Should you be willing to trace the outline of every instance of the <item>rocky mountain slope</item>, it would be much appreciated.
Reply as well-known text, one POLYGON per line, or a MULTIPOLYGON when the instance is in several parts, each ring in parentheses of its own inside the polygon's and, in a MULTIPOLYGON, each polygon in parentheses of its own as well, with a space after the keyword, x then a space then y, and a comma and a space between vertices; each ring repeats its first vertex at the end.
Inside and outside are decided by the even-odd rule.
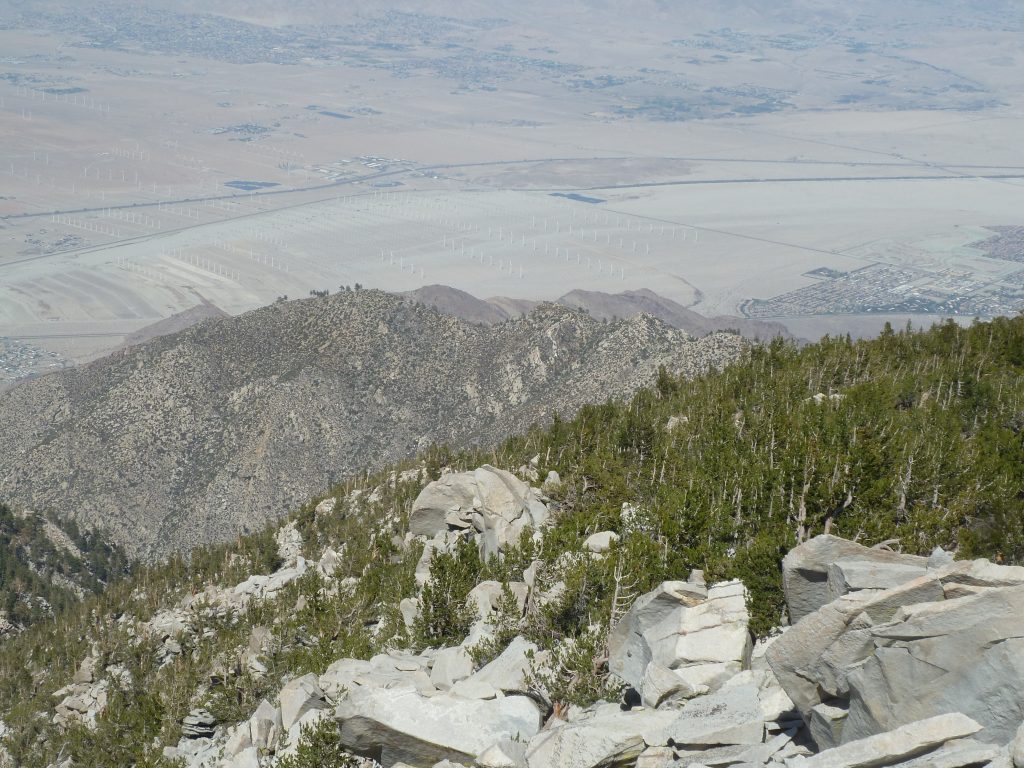
POLYGON ((0 646, 0 761, 24 768, 154 766, 201 768, 427 768, 777 767, 796 768, 1024 768, 1024 687, 1021 683, 1024 538, 1024 317, 853 342, 835 338, 799 349, 783 342, 752 348, 743 361, 690 381, 663 375, 628 401, 584 406, 575 417, 528 430, 492 448, 429 449, 412 460, 349 480, 297 510, 284 525, 147 567, 0 646))
MULTIPOLYGON (((721 331, 737 332, 743 337, 756 340, 769 340, 776 337, 793 338, 782 323, 731 316, 706 317, 647 289, 640 289, 611 294, 598 291, 573 290, 557 299, 554 303, 585 311, 596 319, 606 320, 632 318, 643 313, 655 317, 668 325, 698 337, 721 331)), ((444 285, 431 285, 401 294, 412 301, 423 303, 445 313, 471 321, 490 324, 517 317, 532 310, 540 302, 504 297, 494 297, 484 300, 463 291, 444 285)))
POLYGON ((126 574, 126 557, 97 534, 79 530, 72 520, 62 520, 55 514, 45 515, 24 511, 16 514, 0 503, 0 640, 40 620, 51 619, 74 602, 102 590, 110 580, 126 574))
POLYGON ((541 306, 527 317, 489 327, 474 325, 377 291, 350 291, 332 296, 278 304, 237 317, 210 321, 84 366, 24 384, 0 396, 0 495, 18 506, 73 512, 80 525, 102 527, 134 557, 154 556, 256 530, 346 474, 388 464, 430 444, 489 444, 557 413, 570 415, 585 403, 625 396, 651 381, 660 366, 691 376, 736 359, 744 346, 738 336, 721 334, 695 340, 646 316, 608 324, 558 306, 541 306))

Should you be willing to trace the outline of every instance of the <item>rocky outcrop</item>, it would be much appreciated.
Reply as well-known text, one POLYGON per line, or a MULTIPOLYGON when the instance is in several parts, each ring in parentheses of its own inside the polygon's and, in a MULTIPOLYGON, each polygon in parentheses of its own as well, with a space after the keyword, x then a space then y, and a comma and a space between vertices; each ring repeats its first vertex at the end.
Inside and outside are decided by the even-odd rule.
POLYGON ((544 304, 530 315, 489 327, 474 325, 378 291, 350 291, 322 298, 280 303, 236 317, 211 320, 72 370, 62 371, 0 393, 0 494, 21 506, 73 514, 80 525, 103 528, 133 556, 152 557, 234 537, 294 509, 341 477, 393 463, 430 444, 492 444, 558 413, 570 416, 586 403, 626 397, 653 380, 660 365, 690 377, 737 359, 745 343, 732 334, 714 334, 697 340, 646 315, 607 324, 568 308, 544 304))
MULTIPOLYGON (((526 528, 538 529, 548 521, 548 511, 539 493, 510 473, 486 465, 471 472, 450 473, 427 485, 414 502, 409 521, 410 532, 434 540, 429 549, 444 549, 453 536, 472 530, 485 560, 517 541, 526 528)), ((429 562, 429 556, 425 550, 424 558, 429 562)))
MULTIPOLYGON (((973 723, 969 731, 942 740, 972 736, 981 744, 1008 745, 1024 717, 1024 568, 995 565, 986 560, 954 562, 939 551, 927 559, 870 549, 832 537, 818 537, 789 552, 784 562, 784 582, 790 615, 802 617, 767 649, 766 660, 810 727, 810 733, 824 751, 807 765, 887 765, 892 763, 842 762, 850 746, 885 742, 886 735, 903 733, 915 723, 947 722, 954 715, 973 723)), ((955 763, 958 759, 988 754, 983 748, 947 749, 941 764, 983 764, 988 761, 955 763)))
MULTIPOLYGON (((925 558, 865 547, 832 537, 819 537, 792 550, 783 563, 789 611, 803 618, 755 644, 748 629, 747 590, 738 580, 707 584, 700 570, 641 594, 601 639, 607 652, 608 690, 622 689, 622 697, 581 708, 556 699, 548 682, 565 669, 556 650, 543 650, 525 636, 514 637, 489 664, 474 663, 474 648, 481 639, 494 639, 492 622, 498 605, 524 618, 530 604, 544 605, 556 590, 538 574, 540 560, 523 570, 522 582, 481 581, 466 598, 477 619, 461 645, 417 651, 393 647, 368 659, 338 658, 321 673, 275 679, 258 663, 279 625, 254 626, 230 663, 234 672, 214 671, 209 680, 245 669, 276 689, 242 722, 222 723, 199 706, 182 719, 180 741, 162 754, 191 768, 271 768, 299 750, 307 728, 325 726, 346 752, 385 768, 613 768, 994 768, 1024 768, 1024 568, 955 560, 940 550, 925 558)), ((487 531, 508 526, 542 538, 547 511, 540 492, 501 470, 485 466, 428 483, 413 507, 406 547, 416 538, 439 549, 467 539, 485 548, 487 531)), ((128 634, 156 642, 156 662, 167 663, 188 652, 206 618, 234 621, 255 601, 276 601, 297 578, 315 567, 300 554, 309 546, 295 526, 284 526, 276 541, 285 564, 274 573, 251 576, 239 585, 209 588, 124 629, 128 634)), ((112 687, 126 683, 125 669, 105 665, 99 650, 91 651, 58 697, 55 720, 64 728, 95 722, 112 687)), ((344 556, 328 546, 316 566, 322 597, 336 595, 352 581, 332 576, 344 556)), ((562 554, 585 562, 614 556, 614 551, 579 547, 562 554)), ((494 538, 496 558, 507 556, 508 534, 494 538)), ((630 506, 622 515, 639 526, 643 511, 630 506)), ((414 619, 422 593, 407 604, 414 619)))
POLYGON ((637 690, 645 704, 653 707, 670 697, 685 698, 715 690, 750 664, 751 638, 747 626, 746 590, 740 582, 727 582, 708 588, 700 581, 664 582, 658 589, 639 598, 611 632, 609 639, 609 670, 637 690))

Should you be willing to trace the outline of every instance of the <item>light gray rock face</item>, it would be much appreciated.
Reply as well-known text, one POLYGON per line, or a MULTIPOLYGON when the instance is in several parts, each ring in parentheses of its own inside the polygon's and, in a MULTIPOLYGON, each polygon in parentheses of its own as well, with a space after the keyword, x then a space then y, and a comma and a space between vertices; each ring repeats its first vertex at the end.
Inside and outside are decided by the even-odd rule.
POLYGON ((1024 568, 995 565, 987 561, 952 562, 941 552, 926 560, 859 548, 832 537, 818 537, 787 555, 786 597, 794 616, 824 597, 839 596, 807 614, 766 649, 765 659, 810 726, 811 735, 820 747, 843 745, 895 730, 912 723, 955 712, 965 715, 985 728, 977 737, 982 743, 1009 744, 1024 716, 1024 568))
POLYGON ((256 710, 248 722, 252 745, 260 749, 267 749, 276 744, 283 731, 283 723, 280 709, 272 705, 264 699, 256 710))
POLYGON ((1024 587, 1006 587, 963 598, 919 606, 897 614, 892 622, 871 629, 877 647, 871 656, 849 673, 850 715, 844 730, 844 741, 883 731, 940 713, 958 711, 972 717, 986 728, 979 738, 992 743, 1008 744, 1024 717, 1024 587))
POLYGON ((831 749, 838 746, 842 743, 842 732, 848 713, 847 707, 839 707, 825 703, 814 706, 811 710, 808 725, 811 737, 820 751, 831 749))
POLYGON ((904 725, 892 731, 851 742, 799 761, 792 761, 791 766, 802 768, 874 768, 878 766, 889 766, 924 754, 949 741, 975 735, 983 727, 962 713, 949 713, 904 725))
POLYGON ((486 465, 470 472, 452 473, 426 485, 415 501, 410 516, 410 532, 433 539, 449 531, 472 531, 485 560, 495 556, 509 544, 517 541, 523 530, 542 526, 548 520, 548 511, 535 490, 511 473, 486 465))
POLYGON ((318 680, 318 684, 322 690, 331 701, 336 701, 362 677, 369 675, 372 671, 372 667, 369 661, 344 658, 332 663, 318 680))
POLYGON ((446 759, 470 764, 476 756, 503 740, 530 740, 540 729, 540 714, 534 703, 525 697, 511 696, 487 700, 469 700, 446 694, 427 697, 407 689, 391 689, 356 686, 339 703, 335 714, 341 725, 341 740, 345 747, 357 753, 377 759, 386 768, 400 761, 416 765, 429 765, 446 759))
POLYGON ((507 693, 526 692, 525 678, 530 666, 530 653, 539 657, 538 648, 535 644, 520 636, 515 638, 501 654, 473 675, 473 679, 486 684, 497 690, 507 693))
MULTIPOLYGON (((783 560, 783 582, 791 624, 795 623, 842 594, 844 571, 849 571, 849 578, 859 584, 878 582, 883 566, 893 566, 895 570, 888 572, 907 575, 917 567, 922 573, 927 566, 927 558, 903 555, 883 550, 876 550, 830 535, 822 535, 808 541, 790 551, 783 560), (840 562, 844 563, 838 570, 830 591, 830 565, 840 562), (874 564, 879 570, 875 579, 868 564, 874 564)), ((890 582, 886 587, 896 586, 890 582)))
POLYGON ((630 765, 649 746, 660 746, 664 744, 645 742, 644 732, 659 734, 677 717, 675 712, 644 710, 636 712, 615 712, 598 714, 573 723, 559 725, 543 732, 530 742, 526 755, 528 768, 593 768, 597 766, 609 766, 630 765))
POLYGON ((447 519, 450 514, 468 517, 480 501, 477 497, 474 473, 465 472, 446 475, 435 481, 428 484, 420 493, 414 502, 410 518, 410 532, 431 538, 438 533, 448 529, 447 519))
MULTIPOLYGON (((927 575, 889 590, 879 592, 867 591, 851 593, 825 605, 800 621, 771 645, 765 655, 769 665, 797 707, 807 717, 811 708, 823 700, 824 684, 838 678, 836 670, 829 666, 830 660, 849 648, 839 649, 830 655, 830 649, 851 627, 854 621, 858 622, 853 628, 860 627, 866 622, 873 624, 888 622, 900 607, 944 598, 942 584, 937 577, 927 575)), ((863 653, 870 653, 874 643, 864 645, 863 653)), ((849 660, 851 664, 866 657, 859 656, 849 660)))
POLYGON ((328 708, 328 704, 324 693, 319 685, 317 676, 313 674, 308 674, 289 682, 283 687, 280 693, 280 706, 283 729, 288 732, 296 722, 308 711, 328 708))
POLYGON ((753 745, 762 743, 764 739, 765 719, 757 685, 746 684, 724 688, 714 693, 699 697, 687 702, 670 723, 658 730, 644 731, 645 742, 652 745, 668 744, 679 747, 703 747, 717 745, 753 745))
POLYGON ((474 668, 473 662, 465 648, 459 646, 438 650, 434 656, 434 660, 430 675, 430 681, 438 690, 450 690, 456 683, 469 677, 473 674, 474 668))
POLYGON ((518 517, 527 509, 530 487, 511 473, 485 465, 473 471, 448 474, 426 486, 414 502, 410 517, 410 531, 415 534, 432 537, 437 533, 448 529, 447 517, 453 514, 466 520, 471 520, 474 512, 510 521, 518 517))
POLYGON ((640 597, 615 627, 609 636, 609 670, 633 687, 648 701, 664 699, 664 688, 669 681, 660 670, 670 670, 678 676, 685 687, 679 690, 715 690, 726 680, 747 666, 752 645, 747 625, 746 592, 740 582, 727 582, 706 588, 701 583, 679 582, 664 582, 655 590, 640 597), (644 693, 645 679, 652 689, 644 693))
POLYGON ((612 531, 600 531, 589 536, 584 542, 583 546, 584 550, 592 553, 599 554, 606 552, 610 549, 613 544, 619 541, 619 535, 612 531))

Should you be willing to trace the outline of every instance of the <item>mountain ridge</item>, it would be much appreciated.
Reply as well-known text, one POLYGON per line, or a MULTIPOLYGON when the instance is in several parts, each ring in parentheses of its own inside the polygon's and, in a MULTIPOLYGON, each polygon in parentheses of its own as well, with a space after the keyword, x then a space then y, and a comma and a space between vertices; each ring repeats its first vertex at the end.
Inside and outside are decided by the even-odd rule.
MULTIPOLYGON (((553 303, 584 311, 597 319, 606 320, 631 318, 639 314, 648 314, 671 326, 695 336, 701 336, 720 331, 738 332, 743 337, 754 340, 769 340, 776 337, 794 338, 783 324, 728 315, 718 316, 705 316, 648 289, 630 290, 614 294, 598 291, 575 289, 556 299, 553 303)), ((402 293, 404 298, 431 306, 440 311, 469 321, 490 324, 502 322, 529 312, 543 302, 499 296, 482 299, 450 286, 435 284, 402 293)))
POLYGON ((80 525, 103 528, 134 557, 154 557, 254 530, 349 473, 395 461, 434 443, 489 444, 558 413, 568 415, 587 402, 626 396, 652 380, 660 365, 691 376, 737 358, 745 343, 735 335, 721 334, 696 340, 647 316, 609 324, 557 305, 538 306, 530 315, 490 327, 475 325, 378 291, 348 291, 330 296, 280 303, 236 317, 209 321, 80 367, 18 386, 0 396, 0 495, 15 504, 38 509, 72 510, 80 525))

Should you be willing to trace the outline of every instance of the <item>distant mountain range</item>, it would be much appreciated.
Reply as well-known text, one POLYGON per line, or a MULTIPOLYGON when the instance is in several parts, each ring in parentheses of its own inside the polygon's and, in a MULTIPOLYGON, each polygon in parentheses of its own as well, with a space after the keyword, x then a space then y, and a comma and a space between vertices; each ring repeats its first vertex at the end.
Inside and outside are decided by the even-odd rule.
MULTIPOLYGON (((133 557, 152 557, 253 531, 349 474, 386 465, 431 444, 488 444, 559 414, 570 415, 586 403, 627 396, 652 380, 660 365, 691 376, 738 358, 746 343, 735 334, 713 334, 698 340, 647 315, 609 322, 558 304, 539 305, 528 315, 490 326, 459 319, 395 295, 366 290, 276 304, 236 317, 211 319, 85 365, 30 381, 0 394, 0 496, 17 508, 54 511, 87 527, 101 527, 133 557)), ((436 303, 457 293, 436 292, 436 303)))
MULTIPOLYGON (((785 326, 775 322, 753 320, 734 316, 706 317, 647 289, 641 289, 613 294, 595 291, 574 290, 557 299, 555 303, 584 311, 598 320, 624 319, 646 314, 658 318, 666 324, 695 336, 701 336, 720 331, 733 331, 749 339, 766 340, 779 336, 793 338, 785 326)), ((498 297, 483 300, 450 286, 431 285, 401 294, 406 298, 435 308, 444 313, 473 322, 492 324, 513 318, 529 312, 541 302, 498 297)))

